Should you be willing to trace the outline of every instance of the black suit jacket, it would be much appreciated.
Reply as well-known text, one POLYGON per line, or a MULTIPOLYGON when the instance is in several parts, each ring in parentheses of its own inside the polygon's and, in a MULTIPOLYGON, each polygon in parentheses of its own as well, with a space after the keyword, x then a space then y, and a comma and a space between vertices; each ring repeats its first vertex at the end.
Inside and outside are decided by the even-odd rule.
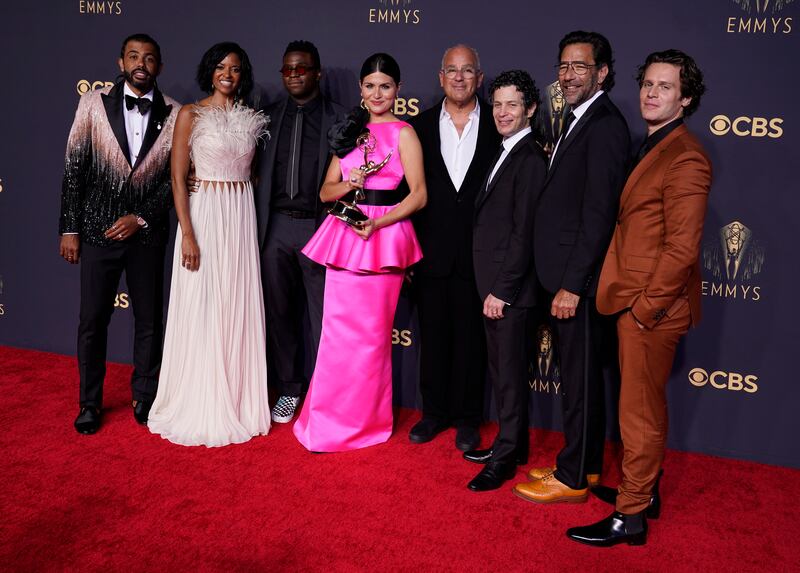
POLYGON ((166 243, 168 232, 168 211, 172 204, 170 157, 173 130, 180 104, 155 89, 148 123, 136 164, 131 166, 123 112, 124 100, 124 82, 120 81, 112 87, 86 93, 81 97, 68 140, 63 181, 59 233, 77 233, 82 241, 97 246, 110 246, 113 242, 104 236, 105 231, 122 215, 135 214, 144 218, 148 226, 138 231, 129 241, 152 245, 166 243))
POLYGON ((535 234, 535 259, 539 281, 548 292, 555 293, 562 288, 582 296, 595 297, 599 272, 615 225, 619 198, 626 177, 630 139, 626 120, 604 92, 590 106, 577 122, 567 138, 561 142, 549 170, 536 213, 535 234))
POLYGON ((455 189, 441 154, 441 138, 439 128, 439 120, 444 100, 410 120, 422 144, 427 192, 427 206, 415 214, 412 220, 424 254, 423 258, 415 267, 415 272, 423 276, 440 278, 456 274, 463 278, 472 279, 474 275, 472 256, 472 231, 475 201, 484 183, 493 158, 500 146, 501 138, 495 128, 490 105, 481 100, 476 150, 459 191, 455 189))
MULTIPOLYGON (((535 270, 533 241, 536 207, 546 175, 546 156, 532 134, 527 134, 512 150, 498 170, 487 190, 479 192, 475 208, 473 242, 473 257, 477 287, 482 301, 490 293, 514 307, 535 307, 538 287, 535 270)), ((488 172, 481 189, 485 189, 488 172)))
MULTIPOLYGON (((259 246, 263 249, 266 238, 269 219, 274 170, 277 151, 278 139, 288 103, 287 97, 265 107, 264 112, 271 120, 269 128, 272 137, 266 138, 264 142, 259 146, 257 176, 257 184, 254 196, 256 211, 259 246)), ((327 135, 329 128, 344 116, 345 112, 344 108, 321 94, 323 106, 322 110, 321 135, 319 149, 318 176, 318 191, 324 180, 332 155, 328 142, 327 135)), ((320 199, 317 191, 316 200, 319 223, 323 218, 325 205, 320 199)))

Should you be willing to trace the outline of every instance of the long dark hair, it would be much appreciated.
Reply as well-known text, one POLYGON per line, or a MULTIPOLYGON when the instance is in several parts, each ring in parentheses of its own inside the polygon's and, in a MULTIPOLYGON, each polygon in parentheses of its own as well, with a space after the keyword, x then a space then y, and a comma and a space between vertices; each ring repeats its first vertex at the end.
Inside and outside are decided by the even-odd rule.
MULTIPOLYGON (((338 157, 342 158, 355 148, 357 138, 363 133, 369 131, 366 127, 370 117, 369 112, 365 107, 357 106, 347 114, 345 118, 332 126, 328 133, 329 145, 338 157)), ((375 53, 367 58, 362 65, 358 80, 363 81, 366 76, 378 72, 388 75, 399 85, 401 76, 399 65, 393 57, 386 53, 375 53)))

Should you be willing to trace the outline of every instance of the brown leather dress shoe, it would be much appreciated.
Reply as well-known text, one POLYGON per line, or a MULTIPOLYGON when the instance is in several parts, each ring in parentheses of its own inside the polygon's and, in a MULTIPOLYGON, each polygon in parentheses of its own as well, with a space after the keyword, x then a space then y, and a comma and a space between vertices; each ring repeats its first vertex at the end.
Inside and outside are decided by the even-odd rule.
POLYGON ((551 474, 556 470, 555 466, 549 466, 547 467, 535 467, 529 470, 527 474, 529 479, 533 481, 540 480, 547 475, 551 474))
POLYGON ((564 502, 573 503, 581 503, 586 501, 588 496, 588 488, 577 489, 573 489, 562 483, 551 472, 539 480, 523 483, 519 483, 514 486, 514 494, 528 501, 543 504, 564 502))
MULTIPOLYGON (((547 475, 555 472, 556 466, 544 467, 532 468, 527 474, 529 479, 534 481, 536 480, 540 480, 547 475)), ((586 477, 588 483, 588 487, 591 488, 595 487, 599 484, 600 478, 600 474, 587 474, 586 477)))

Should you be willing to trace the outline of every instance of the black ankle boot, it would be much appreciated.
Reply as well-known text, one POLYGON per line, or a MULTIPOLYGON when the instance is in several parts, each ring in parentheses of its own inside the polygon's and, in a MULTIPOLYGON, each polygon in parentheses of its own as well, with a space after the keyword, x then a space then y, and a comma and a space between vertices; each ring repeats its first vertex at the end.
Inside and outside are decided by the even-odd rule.
POLYGON ((611 515, 597 523, 587 526, 570 528, 567 532, 567 536, 571 539, 586 544, 601 547, 611 546, 622 543, 626 543, 630 545, 645 545, 647 535, 647 520, 644 512, 628 515, 615 511, 611 515))
MULTIPOLYGON (((649 504, 645 511, 647 519, 659 519, 661 508, 661 500, 659 488, 660 480, 663 474, 663 470, 661 470, 655 483, 652 492, 649 504)), ((616 505, 617 489, 602 485, 591 488, 591 493, 601 500, 611 505, 616 505)))

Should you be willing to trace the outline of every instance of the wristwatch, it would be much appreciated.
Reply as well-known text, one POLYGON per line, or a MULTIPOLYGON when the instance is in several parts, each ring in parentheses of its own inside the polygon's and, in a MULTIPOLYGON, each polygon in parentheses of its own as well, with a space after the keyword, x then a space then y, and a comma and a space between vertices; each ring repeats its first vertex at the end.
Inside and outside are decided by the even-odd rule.
POLYGON ((148 226, 147 222, 140 216, 137 215, 136 218, 137 224, 142 228, 147 228, 148 226))

